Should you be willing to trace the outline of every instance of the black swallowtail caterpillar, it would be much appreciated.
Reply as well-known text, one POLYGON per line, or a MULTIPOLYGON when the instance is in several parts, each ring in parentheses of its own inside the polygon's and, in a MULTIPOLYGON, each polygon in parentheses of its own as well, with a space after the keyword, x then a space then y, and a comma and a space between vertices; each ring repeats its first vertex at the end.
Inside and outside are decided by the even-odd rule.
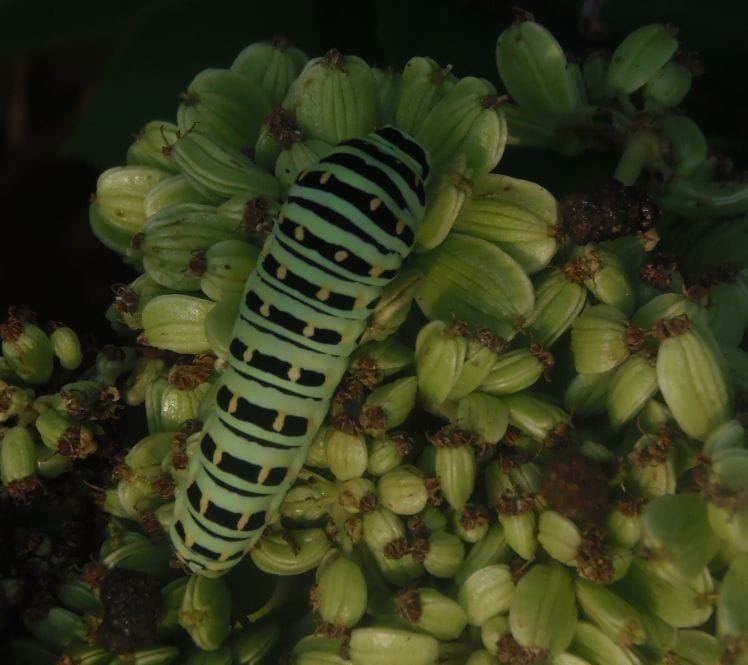
POLYGON ((303 465, 309 445, 327 413, 330 399, 344 373, 384 286, 396 275, 403 259, 409 254, 424 207, 424 181, 429 173, 425 152, 418 144, 395 129, 388 126, 361 139, 347 140, 298 176, 264 246, 260 260, 247 281, 231 340, 229 366, 222 376, 213 413, 207 418, 200 444, 190 460, 187 478, 177 496, 170 536, 180 559, 195 572, 217 577, 235 565, 254 544, 277 511, 287 491, 303 465))

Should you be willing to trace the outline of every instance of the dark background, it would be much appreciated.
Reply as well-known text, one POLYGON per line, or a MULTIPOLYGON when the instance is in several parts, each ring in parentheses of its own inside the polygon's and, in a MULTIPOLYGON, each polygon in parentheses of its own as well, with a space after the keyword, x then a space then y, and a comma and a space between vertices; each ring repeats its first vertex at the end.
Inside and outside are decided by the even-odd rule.
MULTIPOLYGON (((748 17, 745 0, 664 0, 554 1, 451 0, 121 0, 0 0, 0 320, 10 305, 30 305, 42 321, 61 320, 106 339, 109 333, 103 314, 111 299, 110 283, 129 281, 135 276, 116 255, 100 245, 88 230, 87 207, 99 171, 122 163, 133 133, 151 119, 174 120, 179 94, 200 69, 228 66, 244 45, 282 34, 313 57, 334 46, 382 67, 400 68, 412 55, 429 55, 443 65, 452 64, 457 75, 480 75, 498 83, 493 50, 497 36, 512 21, 514 5, 533 12, 537 20, 552 30, 567 51, 581 57, 600 47, 613 48, 627 32, 646 22, 663 21, 677 25, 683 48, 697 53, 706 73, 696 80, 685 107, 703 127, 712 147, 731 156, 738 171, 748 165, 748 51, 744 27, 748 17)), ((574 160, 511 150, 498 170, 537 179, 559 195, 570 178, 591 178, 597 168, 589 156, 574 160)))

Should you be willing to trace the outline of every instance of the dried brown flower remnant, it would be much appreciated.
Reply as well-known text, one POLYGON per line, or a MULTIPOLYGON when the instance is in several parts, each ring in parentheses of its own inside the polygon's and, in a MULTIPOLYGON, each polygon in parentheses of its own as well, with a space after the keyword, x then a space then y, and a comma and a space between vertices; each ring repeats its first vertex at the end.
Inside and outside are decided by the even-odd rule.
POLYGON ((609 496, 609 481, 605 472, 597 462, 580 455, 573 455, 568 457, 551 461, 544 469, 541 481, 541 491, 549 503, 550 507, 577 523, 586 524, 599 521, 603 517, 609 496))
POLYGON ((655 337, 662 340, 671 337, 679 336, 685 333, 691 329, 693 324, 689 317, 685 313, 671 318, 658 320, 655 324, 653 333, 655 337))
POLYGON ((560 202, 560 210, 562 221, 562 228, 575 244, 581 245, 647 231, 656 224, 659 218, 659 210, 655 204, 648 196, 635 186, 625 186, 615 180, 607 184, 594 186, 566 195, 560 202))

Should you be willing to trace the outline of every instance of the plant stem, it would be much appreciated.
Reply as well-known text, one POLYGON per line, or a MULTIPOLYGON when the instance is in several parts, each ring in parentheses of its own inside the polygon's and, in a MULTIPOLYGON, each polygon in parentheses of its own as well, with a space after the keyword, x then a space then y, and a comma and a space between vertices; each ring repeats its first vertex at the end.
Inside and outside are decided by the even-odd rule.
POLYGON ((650 160, 652 155, 652 145, 653 137, 649 131, 638 130, 629 135, 622 154, 615 171, 614 177, 623 184, 629 186, 635 184, 642 170, 650 160))

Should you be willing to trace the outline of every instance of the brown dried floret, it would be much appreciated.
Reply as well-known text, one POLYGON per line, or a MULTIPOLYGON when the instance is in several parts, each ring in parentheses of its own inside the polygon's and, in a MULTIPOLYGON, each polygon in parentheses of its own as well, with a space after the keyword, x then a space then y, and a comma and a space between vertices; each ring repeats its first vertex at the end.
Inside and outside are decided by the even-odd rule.
POLYGON ((585 524, 599 521, 604 514, 610 491, 608 475, 599 463, 581 455, 573 455, 551 461, 544 467, 541 479, 541 491, 552 509, 580 524, 585 524))

